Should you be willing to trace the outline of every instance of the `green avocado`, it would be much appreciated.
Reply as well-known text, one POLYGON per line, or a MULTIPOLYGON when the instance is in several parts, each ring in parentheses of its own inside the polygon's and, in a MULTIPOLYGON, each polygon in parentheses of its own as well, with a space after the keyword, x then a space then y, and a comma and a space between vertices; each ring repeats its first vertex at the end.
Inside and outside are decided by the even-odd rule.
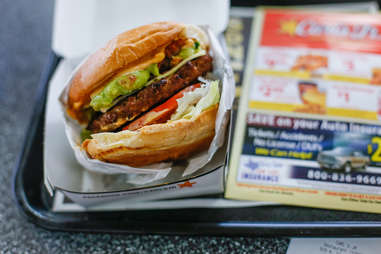
POLYGON ((133 72, 121 77, 116 78, 106 85, 104 89, 94 97, 91 99, 90 105, 95 111, 99 111, 102 109, 109 108, 117 97, 124 95, 127 95, 137 90, 141 89, 150 78, 150 70, 142 70, 133 72))
POLYGON ((152 65, 148 66, 146 70, 148 70, 151 74, 155 76, 155 77, 160 75, 158 65, 157 63, 153 64, 150 64, 152 65))
POLYGON ((181 49, 181 50, 178 55, 180 57, 184 59, 189 57, 199 52, 200 48, 199 49, 200 43, 196 41, 193 45, 192 47, 189 47, 181 49))

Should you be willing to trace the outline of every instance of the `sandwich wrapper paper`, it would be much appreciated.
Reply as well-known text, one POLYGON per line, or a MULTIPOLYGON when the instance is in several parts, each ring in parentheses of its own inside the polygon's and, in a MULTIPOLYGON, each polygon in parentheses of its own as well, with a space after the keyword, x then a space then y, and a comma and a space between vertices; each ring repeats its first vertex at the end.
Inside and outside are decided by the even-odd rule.
MULTIPOLYGON (((211 144, 208 150, 199 153, 187 159, 186 163, 182 162, 178 165, 172 162, 167 162, 154 164, 142 167, 131 167, 126 165, 104 162, 90 158, 87 154, 81 147, 81 143, 80 132, 82 127, 74 120, 68 116, 65 109, 65 105, 67 101, 68 87, 72 78, 77 70, 86 59, 75 68, 70 77, 63 86, 65 88, 60 96, 61 108, 64 117, 66 135, 73 150, 77 161, 87 170, 94 173, 108 175, 116 175, 125 174, 125 181, 130 184, 137 185, 147 184, 164 178, 175 168, 182 171, 182 177, 190 176, 211 161, 219 148, 225 143, 226 130, 234 97, 234 79, 231 67, 216 37, 210 28, 203 26, 202 28, 208 36, 210 43, 210 53, 213 58, 213 62, 214 70, 212 76, 216 79, 220 80, 220 90, 221 96, 215 126, 215 135, 211 144)), ((220 156, 219 166, 222 166, 226 159, 220 156)), ((77 63, 79 59, 72 61, 77 63)))
POLYGON ((229 14, 229 0, 222 0, 195 0, 191 2, 171 0, 154 1, 146 0, 80 0, 56 0, 53 27, 52 49, 58 55, 62 57, 49 84, 45 116, 44 137, 44 182, 47 190, 56 199, 61 193, 85 209, 99 205, 105 205, 117 202, 121 202, 125 208, 136 201, 158 200, 167 198, 179 198, 223 192, 225 175, 224 169, 226 160, 229 133, 226 132, 234 94, 234 83, 232 71, 225 55, 222 33, 227 26, 229 14), (208 150, 195 155, 187 160, 173 163, 161 163, 140 168, 134 168, 90 159, 79 147, 79 125, 68 118, 60 102, 65 102, 68 82, 88 54, 103 46, 116 35, 138 26, 165 20, 189 24, 202 25, 207 24, 210 28, 202 27, 208 35, 211 46, 210 54, 214 57, 214 77, 220 81, 221 96, 216 129, 217 134, 208 150), (187 182, 198 182, 193 188, 180 188, 179 184, 187 182), (209 14, 210 9, 215 11, 212 19, 209 14), (217 40, 216 35, 220 36, 222 40, 217 40))

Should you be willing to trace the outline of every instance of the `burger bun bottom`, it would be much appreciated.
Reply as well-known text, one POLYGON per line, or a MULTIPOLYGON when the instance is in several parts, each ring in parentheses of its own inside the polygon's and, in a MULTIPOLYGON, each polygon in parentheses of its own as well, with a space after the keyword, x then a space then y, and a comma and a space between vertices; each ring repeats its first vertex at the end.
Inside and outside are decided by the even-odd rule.
POLYGON ((215 133, 215 123, 217 112, 218 104, 204 111, 192 120, 182 119, 161 124, 156 124, 143 127, 135 131, 123 131, 115 133, 100 133, 92 135, 92 139, 88 139, 83 142, 82 146, 91 158, 113 163, 125 164, 130 166, 137 167, 164 161, 172 161, 186 158, 197 152, 207 149, 212 141, 215 133))

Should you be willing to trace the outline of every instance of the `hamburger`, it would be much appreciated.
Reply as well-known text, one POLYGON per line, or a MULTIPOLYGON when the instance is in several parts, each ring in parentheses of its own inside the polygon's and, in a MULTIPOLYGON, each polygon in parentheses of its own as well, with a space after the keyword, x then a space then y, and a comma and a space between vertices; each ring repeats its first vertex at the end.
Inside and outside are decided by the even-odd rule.
POLYGON ((136 28, 120 34, 107 43, 105 47, 98 50, 88 57, 80 66, 69 83, 67 97, 66 110, 69 116, 82 124, 82 147, 91 158, 108 162, 124 164, 131 166, 141 166, 163 161, 182 159, 209 147, 215 132, 215 122, 220 96, 219 81, 201 78, 213 70, 213 60, 209 52, 209 38, 200 27, 169 22, 159 22, 136 28))

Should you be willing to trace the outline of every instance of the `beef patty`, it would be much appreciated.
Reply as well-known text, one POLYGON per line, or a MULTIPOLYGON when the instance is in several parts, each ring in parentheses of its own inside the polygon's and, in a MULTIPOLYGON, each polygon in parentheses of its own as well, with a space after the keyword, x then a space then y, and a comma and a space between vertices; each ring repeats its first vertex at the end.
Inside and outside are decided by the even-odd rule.
POLYGON ((120 102, 108 111, 96 117, 88 125, 87 129, 94 133, 114 131, 148 110, 154 106, 164 101, 176 93, 176 92, 189 85, 199 77, 212 70, 212 59, 209 55, 205 55, 198 58, 187 63, 179 69, 176 73, 169 77, 160 80, 146 87, 134 94, 127 97, 127 98, 120 102))

